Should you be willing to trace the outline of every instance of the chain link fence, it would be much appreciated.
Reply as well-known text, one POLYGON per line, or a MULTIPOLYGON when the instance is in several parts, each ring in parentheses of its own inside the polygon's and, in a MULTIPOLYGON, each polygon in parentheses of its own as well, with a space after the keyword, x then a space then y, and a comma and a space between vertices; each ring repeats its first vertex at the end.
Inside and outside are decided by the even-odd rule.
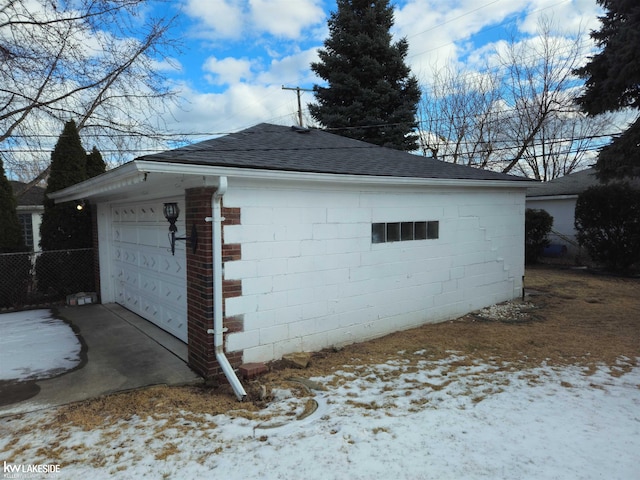
POLYGON ((28 306, 47 305, 64 301, 68 295, 80 292, 95 292, 94 257, 93 248, 83 249, 0 254, 0 309, 20 309, 28 306))

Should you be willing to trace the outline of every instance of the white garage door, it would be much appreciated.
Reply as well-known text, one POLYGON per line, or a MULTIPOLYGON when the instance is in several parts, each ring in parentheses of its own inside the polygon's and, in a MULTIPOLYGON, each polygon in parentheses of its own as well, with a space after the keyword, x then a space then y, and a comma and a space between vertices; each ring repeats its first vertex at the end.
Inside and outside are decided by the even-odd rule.
MULTIPOLYGON (((156 203, 138 203, 112 207, 112 249, 114 289, 116 296, 116 302, 167 331, 187 343, 186 259, 184 242, 177 242, 175 256, 169 251, 169 224, 162 213, 163 202, 156 203)), ((180 214, 178 222, 178 237, 184 233, 184 213, 180 214)), ((180 210, 184 212, 184 206, 179 201, 180 210)), ((176 198, 168 201, 178 201, 176 198)))

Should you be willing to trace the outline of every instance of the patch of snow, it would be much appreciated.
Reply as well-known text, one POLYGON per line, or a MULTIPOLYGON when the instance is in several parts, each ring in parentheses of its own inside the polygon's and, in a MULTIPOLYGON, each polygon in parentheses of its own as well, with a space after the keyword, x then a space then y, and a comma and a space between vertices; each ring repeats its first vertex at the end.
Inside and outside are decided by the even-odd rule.
POLYGON ((47 378, 60 374, 77 366, 80 361, 81 344, 70 326, 62 320, 55 318, 50 310, 41 309, 0 314, 0 380, 12 380, 23 381, 47 378))
POLYGON ((182 427, 163 428, 163 420, 135 418, 88 432, 74 426, 61 435, 49 429, 17 439, 11 433, 49 419, 56 412, 27 414, 21 417, 0 419, 0 451, 8 462, 21 463, 48 462, 46 445, 56 444, 63 464, 61 475, 65 478, 178 478, 279 479, 304 478, 309 480, 390 478, 399 479, 601 479, 626 480, 637 477, 640 443, 640 368, 635 360, 620 358, 622 373, 604 365, 597 368, 543 366, 530 370, 515 364, 469 362, 459 353, 442 360, 434 361, 418 358, 415 369, 397 361, 346 370, 311 380, 331 387, 325 392, 316 392, 319 411, 298 422, 293 415, 308 398, 287 397, 285 389, 278 391, 277 399, 265 410, 274 426, 280 417, 283 427, 259 428, 261 421, 230 415, 203 416, 196 422, 187 411, 182 427))

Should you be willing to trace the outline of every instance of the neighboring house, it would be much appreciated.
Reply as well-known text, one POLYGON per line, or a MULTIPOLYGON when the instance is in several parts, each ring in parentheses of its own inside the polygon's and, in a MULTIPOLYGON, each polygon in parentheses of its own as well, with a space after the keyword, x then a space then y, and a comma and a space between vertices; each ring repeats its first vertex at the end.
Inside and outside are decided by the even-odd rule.
POLYGON ((50 195, 58 202, 83 199, 95 205, 101 302, 117 302, 188 343, 190 366, 206 377, 220 374, 227 359, 234 369, 243 363, 271 361, 291 352, 310 351, 362 341, 426 323, 452 319, 482 307, 519 297, 523 289, 525 192, 530 183, 522 178, 428 159, 320 131, 261 124, 246 130, 159 154, 143 156, 99 176, 50 195), (168 246, 169 224, 163 215, 163 203, 177 202, 181 212, 177 220, 178 236, 189 235, 194 227, 199 238, 194 252, 189 241, 178 240, 174 256, 168 246))
POLYGON ((563 252, 570 257, 574 257, 580 253, 576 237, 576 231, 574 226, 575 214, 575 208, 578 195, 590 187, 598 184, 594 168, 584 170, 560 177, 547 182, 534 184, 527 189, 526 208, 546 210, 553 218, 552 232, 549 236, 551 246, 546 252, 563 252), (556 247, 566 247, 561 249, 556 247))
POLYGON ((17 201, 17 212, 20 223, 22 227, 23 238, 26 245, 33 251, 39 251, 40 235, 39 233, 42 215, 44 208, 43 204, 45 188, 34 186, 27 188, 27 184, 16 181, 10 181, 17 201))

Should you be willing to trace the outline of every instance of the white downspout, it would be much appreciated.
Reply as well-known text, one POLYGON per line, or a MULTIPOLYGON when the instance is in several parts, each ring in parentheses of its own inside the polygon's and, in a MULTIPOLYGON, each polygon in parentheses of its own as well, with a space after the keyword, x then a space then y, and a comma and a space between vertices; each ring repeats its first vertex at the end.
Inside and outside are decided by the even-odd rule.
POLYGON ((242 401, 246 398, 247 394, 224 353, 224 341, 223 334, 225 330, 223 327, 223 310, 222 306, 223 298, 222 243, 222 222, 224 219, 221 214, 221 201, 223 196, 227 190, 227 177, 221 176, 219 180, 219 185, 217 190, 212 197, 212 216, 205 219, 212 222, 213 289, 213 321, 214 325, 213 332, 209 330, 208 333, 214 333, 214 342, 216 358, 232 388, 238 399, 242 401))

